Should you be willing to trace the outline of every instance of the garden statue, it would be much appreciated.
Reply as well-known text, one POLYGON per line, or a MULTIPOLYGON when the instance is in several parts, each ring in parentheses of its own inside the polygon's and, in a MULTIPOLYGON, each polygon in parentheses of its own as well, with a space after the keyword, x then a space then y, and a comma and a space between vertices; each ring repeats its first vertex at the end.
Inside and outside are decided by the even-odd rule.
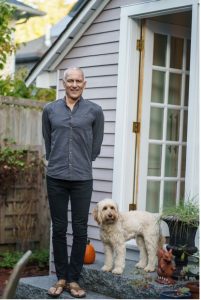
POLYGON ((158 283, 170 285, 170 284, 174 284, 175 282, 172 278, 172 276, 175 270, 175 267, 173 261, 173 257, 172 250, 166 251, 168 250, 160 249, 159 249, 157 254, 158 258, 158 266, 157 271, 158 277, 156 280, 158 283))

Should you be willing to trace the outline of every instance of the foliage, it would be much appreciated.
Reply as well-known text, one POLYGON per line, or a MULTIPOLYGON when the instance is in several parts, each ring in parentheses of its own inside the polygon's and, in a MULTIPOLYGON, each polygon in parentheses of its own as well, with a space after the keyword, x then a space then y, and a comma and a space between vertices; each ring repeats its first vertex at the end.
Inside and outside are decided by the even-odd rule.
POLYGON ((181 287, 177 289, 176 294, 179 295, 184 295, 188 293, 189 293, 190 289, 189 291, 189 288, 185 287, 181 287))
POLYGON ((11 21, 14 10, 9 4, 7 4, 5 0, 1 0, 0 3, 0 8, 1 12, 0 17, 0 70, 2 70, 3 69, 7 59, 9 53, 10 55, 14 49, 15 51, 15 47, 12 40, 12 35, 15 29, 9 26, 10 21, 11 21))
MULTIPOLYGON (((42 269, 48 267, 49 263, 49 252, 47 249, 43 249, 41 250, 35 250, 30 257, 29 262, 28 260, 28 265, 36 265, 40 268, 42 269)), ((16 251, 12 251, 12 252, 7 251, 0 254, 0 268, 13 268, 22 256, 23 254, 23 252, 16 251)))
POLYGON ((41 249, 43 250, 38 250, 34 251, 30 258, 29 263, 30 264, 39 266, 40 269, 45 268, 49 266, 49 251, 46 249, 41 249))
POLYGON ((199 203, 193 198, 194 199, 189 199, 186 201, 181 202, 180 204, 175 207, 171 207, 164 210, 161 217, 164 218, 171 218, 176 220, 181 221, 185 223, 190 226, 195 226, 197 227, 199 223, 199 203))
POLYGON ((0 184, 1 188, 0 191, 0 195, 6 195, 7 191, 12 184, 14 184, 17 177, 20 171, 24 170, 25 164, 24 160, 23 159, 25 151, 26 150, 16 149, 12 148, 11 145, 15 145, 15 141, 5 138, 2 144, 0 144, 0 184))
POLYGON ((23 2, 27 4, 27 5, 34 6, 35 8, 45 12, 47 14, 46 15, 42 17, 38 17, 30 18, 26 23, 20 24, 17 25, 15 37, 17 43, 21 43, 29 41, 37 38, 41 36, 46 34, 48 27, 55 24, 63 18, 69 12, 76 0, 71 0, 67 5, 66 0, 50 0, 52 1, 47 0, 43 1, 33 0, 24 0, 23 2))
POLYGON ((0 268, 13 268, 21 257, 22 257, 23 253, 21 252, 15 251, 17 252, 11 252, 7 251, 0 254, 0 268))
POLYGON ((24 77, 26 76, 27 72, 26 70, 23 70, 23 73, 20 69, 12 80, 10 76, 8 76, 4 79, 0 77, 0 95, 7 96, 11 96, 20 98, 33 99, 35 100, 50 101, 54 100, 56 96, 56 92, 55 89, 51 88, 38 88, 34 85, 29 85, 31 86, 27 87, 24 81, 24 77))

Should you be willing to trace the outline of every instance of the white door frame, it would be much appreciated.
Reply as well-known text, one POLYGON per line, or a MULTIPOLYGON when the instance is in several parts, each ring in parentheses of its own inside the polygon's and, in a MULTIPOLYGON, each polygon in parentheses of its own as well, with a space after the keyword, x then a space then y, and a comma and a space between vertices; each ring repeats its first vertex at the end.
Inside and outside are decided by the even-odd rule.
POLYGON ((189 121, 193 115, 194 122, 188 122, 187 143, 186 166, 186 196, 193 196, 199 193, 198 164, 199 155, 198 146, 198 131, 199 127, 198 112, 198 77, 199 73, 198 60, 199 38, 198 29, 198 14, 199 0, 161 0, 121 7, 120 36, 118 75, 117 104, 116 115, 115 142, 112 197, 118 203, 121 210, 128 211, 128 205, 132 202, 133 192, 134 169, 135 141, 136 137, 132 132, 132 122, 136 121, 137 115, 138 82, 139 70, 139 51, 136 50, 136 42, 140 37, 140 32, 139 19, 184 11, 188 10, 192 10, 191 47, 189 93, 189 121))

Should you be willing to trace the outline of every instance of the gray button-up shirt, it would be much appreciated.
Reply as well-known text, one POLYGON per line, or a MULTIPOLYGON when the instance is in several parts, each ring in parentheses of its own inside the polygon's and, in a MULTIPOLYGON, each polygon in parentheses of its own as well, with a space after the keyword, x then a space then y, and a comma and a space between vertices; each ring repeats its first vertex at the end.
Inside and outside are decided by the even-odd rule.
POLYGON ((42 128, 46 151, 46 159, 48 160, 47 175, 54 178, 68 180, 88 180, 92 179, 92 162, 99 155, 103 138, 104 126, 104 115, 101 107, 96 104, 84 99, 82 98, 74 105, 72 112, 66 104, 65 98, 54 101, 48 104, 44 108, 42 118, 42 128))

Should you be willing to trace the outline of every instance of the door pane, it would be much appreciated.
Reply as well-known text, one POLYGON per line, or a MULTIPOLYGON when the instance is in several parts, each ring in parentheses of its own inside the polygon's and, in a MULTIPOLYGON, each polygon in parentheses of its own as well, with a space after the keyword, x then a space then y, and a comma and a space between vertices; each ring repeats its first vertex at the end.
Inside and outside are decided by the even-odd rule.
POLYGON ((184 110, 184 114, 183 127, 183 141, 186 142, 187 140, 187 125, 188 115, 188 111, 184 110))
POLYGON ((189 75, 186 75, 185 80, 185 90, 184 101, 184 105, 187 106, 188 106, 189 91, 189 75))
POLYGON ((164 109, 162 108, 156 108, 152 107, 151 109, 150 122, 150 128, 149 137, 150 139, 154 139, 161 140, 162 139, 163 125, 163 113, 164 109))
POLYGON ((164 103, 165 79, 165 72, 153 70, 152 75, 152 84, 151 101, 153 102, 160 103, 164 103))
POLYGON ((176 105, 180 105, 181 103, 181 80, 182 78, 180 74, 178 74, 170 73, 169 82, 169 92, 168 103, 171 104, 176 105))
POLYGON ((165 66, 166 64, 166 58, 167 40, 167 36, 165 35, 154 33, 154 43, 153 60, 153 65, 161 66, 165 66))
POLYGON ((186 70, 190 70, 190 51, 191 41, 189 40, 187 40, 187 47, 186 62, 186 70))
POLYGON ((186 146, 183 146, 182 149, 182 153, 181 168, 181 177, 185 178, 183 177, 185 177, 186 165, 186 146))
POLYGON ((176 194, 177 182, 171 182, 165 181, 164 184, 164 206, 162 206, 166 209, 167 208, 176 206, 176 194))
POLYGON ((161 163, 162 147, 161 145, 151 144, 149 146, 148 166, 148 176, 160 176, 161 174, 161 163))
POLYGON ((179 139, 179 133, 180 115, 180 110, 168 109, 167 118, 167 140, 172 141, 178 141, 179 139))
POLYGON ((160 182, 158 181, 148 181, 147 184, 147 193, 146 200, 147 198, 146 205, 146 210, 154 213, 159 212, 159 204, 160 186, 160 182))
POLYGON ((183 48, 184 40, 180 38, 175 37, 171 37, 170 60, 170 67, 173 68, 178 69, 182 69, 183 50, 183 48))
POLYGON ((178 162, 178 153, 179 147, 174 145, 168 145, 166 146, 165 163, 165 177, 175 177, 177 176, 178 162))

